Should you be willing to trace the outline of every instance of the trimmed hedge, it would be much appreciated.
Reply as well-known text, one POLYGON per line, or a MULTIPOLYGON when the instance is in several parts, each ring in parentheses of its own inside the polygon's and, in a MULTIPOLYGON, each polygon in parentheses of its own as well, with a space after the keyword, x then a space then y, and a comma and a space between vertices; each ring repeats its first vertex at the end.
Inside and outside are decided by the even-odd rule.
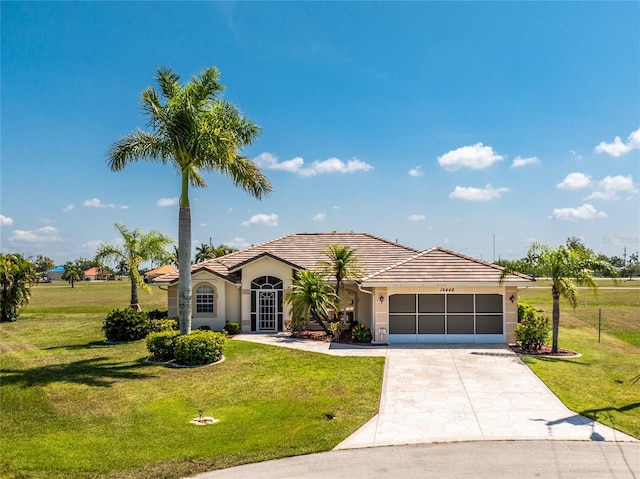
POLYGON ((147 349, 151 355, 151 358, 162 361, 166 361, 174 359, 175 340, 179 335, 179 331, 167 330, 169 331, 153 332, 148 335, 146 342, 147 349))
POLYGON ((175 338, 174 356, 177 363, 183 365, 191 366, 209 364, 220 360, 222 356, 226 340, 224 333, 197 330, 188 335, 182 335, 175 338))
POLYGON ((227 332, 228 335, 236 335, 241 333, 241 327, 239 323, 237 322, 233 322, 225 324, 223 330, 227 332))
POLYGON ((151 329, 154 332, 171 331, 175 331, 179 330, 179 326, 177 318, 154 319, 150 317, 150 321, 151 329))
POLYGON ((148 335, 151 329, 150 323, 147 314, 130 308, 124 309, 114 309, 105 318, 102 328, 105 334, 107 340, 116 342, 127 341, 133 341, 143 339, 148 335))

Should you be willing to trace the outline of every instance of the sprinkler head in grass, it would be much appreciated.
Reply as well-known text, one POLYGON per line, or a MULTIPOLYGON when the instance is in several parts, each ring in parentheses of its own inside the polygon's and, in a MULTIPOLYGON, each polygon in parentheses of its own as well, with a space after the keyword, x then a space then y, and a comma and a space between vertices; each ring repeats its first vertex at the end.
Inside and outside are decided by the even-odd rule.
POLYGON ((199 419, 197 419, 201 422, 202 422, 202 418, 204 410, 205 409, 200 409, 198 410, 199 414, 199 419))

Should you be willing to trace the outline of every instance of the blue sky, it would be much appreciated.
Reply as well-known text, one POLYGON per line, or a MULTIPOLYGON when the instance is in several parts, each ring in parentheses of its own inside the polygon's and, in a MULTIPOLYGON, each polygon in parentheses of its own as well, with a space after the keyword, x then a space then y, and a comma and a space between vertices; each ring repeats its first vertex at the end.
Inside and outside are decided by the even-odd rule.
POLYGON ((152 85, 157 67, 170 66, 185 80, 206 67, 218 66, 226 97, 263 128, 262 135, 244 153, 260 164, 276 191, 260 202, 233 187, 228 178, 207 174, 208 189, 192 190, 193 241, 244 247, 295 232, 346 231, 367 232, 420 249, 441 246, 487 260, 495 258, 521 258, 533 240, 558 245, 574 235, 598 252, 620 256, 640 249, 640 3, 636 2, 317 2, 212 3, 201 2, 2 2, 0 246, 3 252, 50 255, 58 264, 80 257, 92 257, 98 243, 115 240, 114 222, 145 230, 157 229, 177 239, 179 180, 172 168, 142 161, 114 174, 105 162, 107 149, 116 139, 147 123, 139 108, 140 91, 152 85))

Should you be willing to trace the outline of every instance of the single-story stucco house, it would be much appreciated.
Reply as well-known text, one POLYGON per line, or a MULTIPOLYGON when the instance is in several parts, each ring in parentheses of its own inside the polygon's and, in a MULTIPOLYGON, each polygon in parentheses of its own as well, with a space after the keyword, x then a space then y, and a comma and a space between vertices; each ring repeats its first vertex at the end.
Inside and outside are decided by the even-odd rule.
POLYGON ((105 269, 100 269, 96 267, 92 267, 84 271, 84 276, 85 280, 90 281, 104 280, 109 279, 113 277, 113 273, 105 269))
POLYGON ((64 274, 65 270, 64 266, 59 266, 47 271, 46 276, 49 281, 60 280, 62 279, 62 275, 64 274))
MULTIPOLYGON (((193 329, 205 325, 220 331, 227 322, 240 322, 243 332, 276 332, 286 330, 290 307, 283 300, 297 271, 317 268, 318 262, 328 258, 323 254, 331 244, 354 248, 365 273, 358 281, 346 281, 347 297, 344 301, 349 315, 370 327, 374 343, 502 343, 515 341, 513 332, 517 322, 517 304, 518 288, 534 284, 534 280, 524 275, 512 274, 500 281, 502 267, 438 247, 421 251, 365 233, 299 233, 286 236, 192 266, 193 329)), ((178 272, 155 278, 154 285, 168 285, 168 316, 178 316, 178 272)))

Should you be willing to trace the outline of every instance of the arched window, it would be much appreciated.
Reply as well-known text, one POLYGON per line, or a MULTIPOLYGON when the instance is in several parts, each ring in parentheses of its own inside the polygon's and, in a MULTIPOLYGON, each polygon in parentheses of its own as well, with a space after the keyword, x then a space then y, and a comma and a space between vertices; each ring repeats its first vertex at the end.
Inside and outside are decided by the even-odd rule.
POLYGON ((203 285, 196 289, 195 299, 196 313, 214 313, 214 291, 212 287, 203 285))

